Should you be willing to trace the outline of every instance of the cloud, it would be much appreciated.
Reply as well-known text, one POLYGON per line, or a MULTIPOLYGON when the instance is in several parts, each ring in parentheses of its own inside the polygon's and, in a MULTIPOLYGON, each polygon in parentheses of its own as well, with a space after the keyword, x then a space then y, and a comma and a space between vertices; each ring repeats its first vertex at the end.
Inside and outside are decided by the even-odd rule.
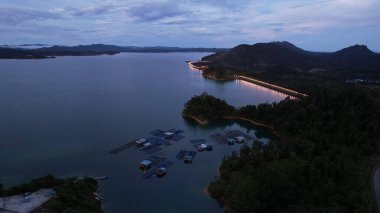
POLYGON ((147 22, 156 21, 167 18, 174 17, 182 15, 185 15, 188 11, 180 7, 177 3, 164 1, 165 2, 154 2, 136 5, 129 8, 126 8, 127 15, 138 20, 139 21, 147 22))
MULTIPOLYGON (((183 45, 198 44, 195 46, 230 46, 241 43, 250 43, 277 40, 289 40, 296 43, 315 38, 315 42, 324 35, 325 41, 330 33, 335 39, 345 35, 347 41, 362 38, 374 43, 378 43, 375 38, 380 36, 380 14, 377 10, 380 6, 380 0, 289 0, 285 1, 277 0, 241 0, 237 1, 223 0, 84 0, 49 1, 43 0, 33 0, 33 4, 27 0, 14 1, 10 0, 4 0, 0 9, 0 26, 3 30, 5 26, 18 25, 18 30, 36 28, 30 35, 48 39, 55 33, 62 33, 63 43, 67 41, 74 42, 85 41, 98 43, 102 40, 123 42, 127 45, 131 43, 135 44, 174 45, 179 46, 183 45), (57 30, 47 35, 42 25, 74 28, 74 30, 66 32, 57 30), (354 30, 365 29, 366 36, 359 36, 359 33, 349 33, 354 30)), ((15 37, 9 37, 5 40, 15 40, 15 37)), ((380 48, 379 43, 376 48, 380 48)))
POLYGON ((115 5, 111 4, 108 4, 104 5, 89 5, 82 8, 76 8, 70 7, 72 8, 65 9, 65 11, 68 11, 70 15, 77 16, 96 15, 100 15, 105 14, 111 12, 117 8, 115 5))
POLYGON ((22 23, 26 22, 37 21, 42 21, 54 19, 62 19, 61 15, 53 12, 48 11, 44 11, 32 9, 10 8, 5 7, 1 7, 0 10, 0 23, 6 25, 13 25, 22 23))

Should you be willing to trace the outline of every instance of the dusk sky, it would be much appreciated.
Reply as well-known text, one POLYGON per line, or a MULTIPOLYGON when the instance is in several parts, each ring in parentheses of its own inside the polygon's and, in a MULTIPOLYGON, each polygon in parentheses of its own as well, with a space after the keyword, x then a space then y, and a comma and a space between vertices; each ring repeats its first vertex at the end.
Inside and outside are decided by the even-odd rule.
POLYGON ((242 43, 251 44, 259 42, 278 41, 289 41, 304 49, 320 51, 334 51, 355 44, 364 44, 373 50, 380 51, 380 0, 264 0, 260 1, 252 0, 231 1, 223 0, 210 0, 206 1, 192 0, 98 0, 0 0, 0 44, 13 44, 36 43, 70 45, 100 43, 121 45, 150 46, 209 47, 232 47, 242 43))

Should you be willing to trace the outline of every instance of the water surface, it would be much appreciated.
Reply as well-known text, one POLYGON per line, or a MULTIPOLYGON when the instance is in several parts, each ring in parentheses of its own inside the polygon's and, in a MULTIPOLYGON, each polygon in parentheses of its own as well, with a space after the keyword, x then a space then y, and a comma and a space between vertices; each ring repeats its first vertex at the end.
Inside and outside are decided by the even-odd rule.
POLYGON ((105 212, 222 212, 216 201, 207 196, 204 190, 208 183, 215 178, 222 157, 238 147, 214 145, 214 152, 198 153, 192 165, 186 165, 174 158, 180 149, 194 149, 188 141, 192 139, 203 138, 207 139, 211 133, 232 129, 239 129, 252 135, 257 131, 245 123, 224 122, 206 127, 201 127, 180 117, 184 103, 193 96, 206 92, 223 99, 236 107, 251 104, 278 101, 286 96, 262 87, 239 81, 220 82, 204 79, 199 72, 189 68, 184 61, 201 59, 206 53, 170 53, 166 54, 134 53, 128 53, 112 56, 64 57, 42 60, 0 60, 0 181, 7 186, 28 181, 32 178, 43 176, 49 173, 59 177, 76 176, 94 176, 109 175, 109 179, 101 183, 101 191, 107 200, 104 204, 105 212), (173 128, 184 129, 186 138, 160 152, 175 162, 164 178, 145 180, 141 178, 142 173, 136 165, 149 155, 132 149, 113 155, 108 153, 111 149, 137 138, 149 137, 149 132, 155 129, 168 129, 173 128))

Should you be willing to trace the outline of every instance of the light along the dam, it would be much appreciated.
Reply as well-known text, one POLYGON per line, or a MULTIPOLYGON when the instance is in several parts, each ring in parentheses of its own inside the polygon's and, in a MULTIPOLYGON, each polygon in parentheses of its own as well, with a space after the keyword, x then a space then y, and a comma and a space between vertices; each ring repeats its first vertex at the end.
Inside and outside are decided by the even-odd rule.
MULTIPOLYGON (((293 90, 283 87, 256 79, 251 77, 247 77, 242 75, 234 75, 234 77, 235 79, 244 81, 252 83, 271 89, 287 94, 291 96, 298 97, 306 97, 309 95, 302 93, 298 92, 294 90, 293 90)), ((211 62, 207 61, 189 61, 188 64, 191 68, 196 69, 203 71, 203 70, 207 69, 208 65, 211 62)))

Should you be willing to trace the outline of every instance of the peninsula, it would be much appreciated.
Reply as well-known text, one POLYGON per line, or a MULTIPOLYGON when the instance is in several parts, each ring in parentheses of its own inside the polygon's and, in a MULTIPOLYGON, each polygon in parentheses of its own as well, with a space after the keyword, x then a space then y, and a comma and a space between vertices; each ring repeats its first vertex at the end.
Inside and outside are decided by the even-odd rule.
POLYGON ((242 75, 258 78, 269 83, 309 93, 296 99, 288 98, 278 103, 267 103, 234 108, 222 100, 211 96, 206 93, 191 98, 185 105, 183 115, 205 123, 227 118, 241 119, 264 125, 270 128, 281 136, 266 143, 256 141, 250 146, 243 146, 239 151, 225 157, 219 169, 219 177, 210 183, 208 189, 211 196, 226 206, 226 211, 237 212, 350 212, 354 211, 375 212, 375 205, 372 184, 372 172, 380 159, 379 143, 380 133, 380 91, 378 87, 366 86, 376 84, 380 69, 379 55, 370 51, 367 47, 357 45, 332 53, 314 53, 305 51, 287 43, 274 43, 238 46, 227 52, 219 53, 203 58, 207 63, 207 68, 201 61, 203 74, 227 77, 242 75), (348 80, 352 75, 364 80, 353 84, 348 80), (273 57, 275 52, 284 52, 279 57, 273 57))
POLYGON ((314 52, 301 49, 288 42, 271 42, 267 43, 259 43, 251 45, 239 45, 227 51, 216 53, 202 58, 196 65, 201 64, 202 74, 206 77, 218 80, 235 79, 235 76, 242 76, 255 79, 259 81, 265 82, 302 93, 307 94, 320 89, 335 86, 339 86, 348 83, 372 85, 380 85, 380 54, 372 51, 365 45, 355 45, 333 52, 314 52))
POLYGON ((316 92, 309 96, 294 100, 286 99, 279 103, 254 105, 245 106, 235 110, 221 100, 205 94, 193 97, 190 101, 186 103, 184 112, 188 113, 192 116, 206 120, 214 120, 232 115, 272 126, 282 136, 265 144, 258 142, 253 143, 252 147, 244 146, 240 151, 229 156, 224 159, 220 168, 220 175, 218 179, 210 183, 208 190, 213 197, 236 212, 307 212, 311 210, 322 211, 334 211, 338 209, 345 211, 356 211, 373 212, 375 208, 371 182, 371 171, 380 159, 379 142, 380 132, 378 128, 380 124, 380 91, 366 88, 348 87, 329 89, 316 92), (218 106, 217 102, 223 102, 222 107, 218 106))

